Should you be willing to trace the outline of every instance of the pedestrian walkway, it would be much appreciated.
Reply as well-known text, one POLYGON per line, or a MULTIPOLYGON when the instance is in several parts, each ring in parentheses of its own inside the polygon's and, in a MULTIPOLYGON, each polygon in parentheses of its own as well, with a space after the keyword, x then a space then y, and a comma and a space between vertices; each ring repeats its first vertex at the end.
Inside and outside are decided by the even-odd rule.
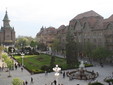
MULTIPOLYGON (((20 66, 19 68, 18 66, 17 70, 15 70, 11 71, 11 76, 13 76, 8 78, 7 75, 8 77, 8 72, 0 72, 1 76, 0 74, 0 85, 12 85, 11 83, 13 78, 17 77, 25 81, 28 81, 28 85, 43 85, 48 84, 46 85, 51 85, 51 81, 52 82, 56 79, 54 75, 55 72, 48 73, 46 76, 45 73, 31 75, 28 71, 24 69, 22 73, 20 66), (33 79, 33 83, 29 83, 31 82, 31 76, 33 79)), ((111 75, 113 71, 113 67, 111 66, 106 65, 106 66, 103 67, 103 68, 99 66, 93 67, 89 67, 86 69, 91 71, 94 70, 95 72, 99 72, 99 77, 94 81, 98 81, 104 83, 106 85, 108 84, 104 82, 103 79, 108 76, 112 76, 111 75)), ((69 80, 69 78, 67 77, 63 78, 63 74, 60 74, 59 79, 58 77, 58 81, 60 84, 67 85, 75 85, 79 84, 82 85, 87 85, 89 82, 89 80, 85 81, 86 80, 79 80, 73 79, 75 80, 69 80)), ((72 71, 70 70, 64 70, 67 71, 72 71)))

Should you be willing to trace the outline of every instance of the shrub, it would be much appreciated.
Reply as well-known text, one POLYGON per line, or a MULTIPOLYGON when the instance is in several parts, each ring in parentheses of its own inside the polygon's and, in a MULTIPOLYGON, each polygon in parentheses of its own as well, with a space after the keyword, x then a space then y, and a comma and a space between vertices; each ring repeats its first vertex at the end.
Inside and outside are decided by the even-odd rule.
POLYGON ((50 67, 46 65, 43 65, 41 68, 41 70, 45 71, 49 71, 50 67))
POLYGON ((22 80, 18 78, 14 78, 12 81, 12 85, 23 85, 23 80, 22 80))
POLYGON ((45 72, 39 69, 32 69, 32 73, 40 73, 45 72))
POLYGON ((99 82, 93 82, 95 83, 90 83, 87 85, 105 85, 99 82))
POLYGON ((85 67, 92 67, 94 65, 90 64, 85 64, 85 67))
POLYGON ((113 83, 113 79, 108 79, 104 81, 108 83, 111 82, 113 83))

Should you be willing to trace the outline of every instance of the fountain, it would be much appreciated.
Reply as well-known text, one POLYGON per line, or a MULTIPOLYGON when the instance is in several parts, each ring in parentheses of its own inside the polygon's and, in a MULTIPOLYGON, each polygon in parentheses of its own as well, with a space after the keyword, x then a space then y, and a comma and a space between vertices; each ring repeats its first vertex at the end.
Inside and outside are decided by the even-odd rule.
POLYGON ((98 72, 96 73, 93 71, 89 71, 86 69, 85 68, 84 62, 82 60, 79 66, 79 69, 78 69, 74 71, 68 72, 67 75, 70 79, 74 79, 85 80, 96 79, 94 78, 98 77, 98 72))

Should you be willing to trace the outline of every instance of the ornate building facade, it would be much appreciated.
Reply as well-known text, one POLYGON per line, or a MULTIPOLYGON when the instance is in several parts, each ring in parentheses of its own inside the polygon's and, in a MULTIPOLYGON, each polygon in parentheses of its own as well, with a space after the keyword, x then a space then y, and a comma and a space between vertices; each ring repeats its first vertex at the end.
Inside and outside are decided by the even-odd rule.
MULTIPOLYGON (((109 19, 104 19, 102 16, 95 12, 96 11, 90 10, 92 11, 89 11, 79 14, 71 20, 70 21, 68 26, 61 25, 57 30, 56 28, 57 33, 55 37, 53 38, 57 38, 61 41, 59 42, 65 43, 63 44, 65 47, 66 39, 66 35, 68 31, 70 31, 74 34, 75 40, 75 41, 83 44, 89 42, 93 44, 98 47, 98 46, 102 46, 107 48, 111 50, 113 50, 113 15, 108 18, 109 19)), ((40 38, 41 41, 41 37, 37 35, 37 38, 40 38)), ((48 37, 49 39, 49 36, 45 36, 48 37)))
POLYGON ((57 31, 54 27, 50 27, 46 28, 42 27, 39 33, 37 33, 36 38, 37 41, 41 43, 44 43, 45 45, 50 46, 53 42, 56 36, 57 31))
POLYGON ((102 16, 91 10, 92 11, 90 11, 83 13, 82 13, 78 15, 70 21, 69 26, 69 28, 68 29, 73 31, 71 32, 73 32, 75 36, 75 40, 78 42, 83 43, 89 42, 93 44, 98 47, 99 46, 107 47, 108 49, 113 50, 113 36, 112 38, 113 32, 113 16, 109 17, 108 19, 104 19, 102 16))
POLYGON ((3 25, 0 30, 0 44, 7 46, 11 46, 14 45, 15 41, 15 31, 13 27, 11 27, 9 21, 10 23, 10 21, 8 17, 7 10, 3 20, 3 25))

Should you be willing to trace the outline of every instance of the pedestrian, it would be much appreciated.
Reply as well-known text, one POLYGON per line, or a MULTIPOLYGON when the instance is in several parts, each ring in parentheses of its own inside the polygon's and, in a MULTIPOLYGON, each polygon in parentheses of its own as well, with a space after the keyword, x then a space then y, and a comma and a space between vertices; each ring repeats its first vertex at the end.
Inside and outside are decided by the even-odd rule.
POLYGON ((21 67, 21 72, 23 72, 23 67, 21 67))
POLYGON ((112 82, 110 80, 109 85, 112 85, 112 82))
POLYGON ((22 65, 18 64, 19 67, 22 65))
POLYGON ((53 82, 51 82, 51 85, 53 85, 53 82))
POLYGON ((27 83, 29 82, 25 81, 25 85, 29 84, 27 83))
POLYGON ((63 73, 63 78, 65 78, 65 70, 63 73))
POLYGON ((113 71, 112 73, 112 78, 113 76, 113 71))
POLYGON ((57 83, 55 79, 54 81, 54 85, 57 85, 55 84, 57 83))
POLYGON ((17 71, 17 66, 15 62, 15 68, 17 71))
POLYGON ((47 71, 45 71, 45 75, 47 75, 47 71))
POLYGON ((99 73, 97 71, 96 74, 97 78, 99 75, 99 73))
POLYGON ((31 76, 31 83, 33 83, 33 78, 31 76))

